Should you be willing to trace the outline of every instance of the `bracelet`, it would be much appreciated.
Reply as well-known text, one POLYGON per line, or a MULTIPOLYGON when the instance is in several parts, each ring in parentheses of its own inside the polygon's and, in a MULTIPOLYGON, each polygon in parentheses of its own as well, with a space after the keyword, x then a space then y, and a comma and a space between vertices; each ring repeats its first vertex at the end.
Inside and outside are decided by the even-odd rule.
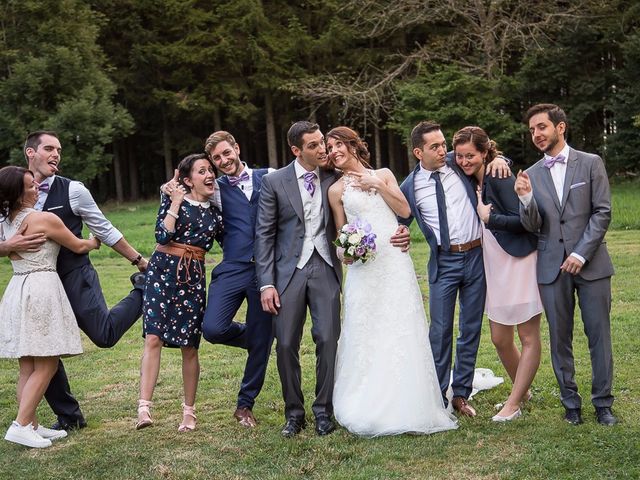
POLYGON ((177 220, 179 218, 178 214, 177 214, 170 210, 167 210, 167 214, 171 216, 177 220))
POLYGON ((140 254, 138 254, 136 258, 133 260, 131 262, 132 265, 137 266, 141 260, 142 259, 142 255, 140 254))

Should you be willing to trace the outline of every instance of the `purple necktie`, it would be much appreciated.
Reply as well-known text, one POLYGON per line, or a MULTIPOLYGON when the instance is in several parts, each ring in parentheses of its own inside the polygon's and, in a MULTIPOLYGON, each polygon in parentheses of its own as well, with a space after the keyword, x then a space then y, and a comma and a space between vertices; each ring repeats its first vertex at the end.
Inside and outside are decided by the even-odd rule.
POLYGON ((48 193, 50 189, 50 185, 47 183, 42 183, 40 184, 39 185, 38 190, 44 192, 44 193, 48 193))
POLYGON ((304 174, 304 187, 309 193, 311 197, 313 197, 316 187, 314 181, 316 177, 316 176, 315 172, 308 172, 304 174))
POLYGON ((554 157, 547 157, 544 161, 544 166, 548 168, 552 168, 554 164, 558 163, 562 163, 563 165, 566 161, 565 156, 561 154, 558 155, 554 157))
POLYGON ((240 182, 249 180, 250 179, 249 175, 246 170, 244 171, 243 171, 241 175, 237 176, 228 176, 229 184, 233 187, 237 186, 240 182))

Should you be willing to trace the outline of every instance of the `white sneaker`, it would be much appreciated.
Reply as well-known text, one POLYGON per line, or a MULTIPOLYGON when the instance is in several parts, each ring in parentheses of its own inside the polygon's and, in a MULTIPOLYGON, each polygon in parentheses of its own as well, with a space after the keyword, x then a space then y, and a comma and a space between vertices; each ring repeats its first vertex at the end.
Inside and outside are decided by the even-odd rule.
POLYGON ((43 438, 46 439, 55 440, 67 437, 67 432, 64 430, 57 430, 48 428, 41 425, 38 425, 37 429, 34 431, 43 438))
POLYGON ((25 426, 22 426, 14 420, 6 433, 5 440, 15 443, 34 448, 45 448, 52 445, 51 441, 40 436, 33 428, 31 423, 25 426))

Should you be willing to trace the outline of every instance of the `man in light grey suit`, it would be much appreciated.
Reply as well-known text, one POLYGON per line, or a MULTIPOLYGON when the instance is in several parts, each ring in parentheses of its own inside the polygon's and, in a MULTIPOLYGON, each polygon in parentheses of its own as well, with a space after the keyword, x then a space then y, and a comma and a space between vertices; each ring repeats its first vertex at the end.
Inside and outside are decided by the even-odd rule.
POLYGON ((612 393, 613 363, 610 328, 611 280, 614 270, 604 240, 611 218, 611 204, 609 184, 603 161, 599 156, 575 150, 565 143, 567 120, 564 111, 554 104, 539 104, 530 108, 526 116, 533 142, 546 156, 525 172, 520 171, 514 187, 521 200, 520 211, 521 221, 528 230, 538 233, 537 277, 542 300, 549 325, 552 363, 560 388, 561 400, 565 408, 565 420, 574 425, 582 423, 581 400, 576 382, 572 344, 576 292, 589 345, 592 369, 592 387, 591 400, 595 408, 597 421, 604 425, 614 425, 617 421, 611 410, 613 399, 612 393))
POLYGON ((256 268, 263 309, 274 315, 277 362, 284 397, 286 423, 281 433, 286 437, 294 437, 306 425, 299 356, 299 350, 308 305, 312 320, 311 334, 316 347, 316 397, 312 407, 316 422, 316 432, 320 435, 330 434, 335 428, 332 401, 334 378, 334 364, 340 328, 340 286, 342 278, 341 264, 331 243, 337 236, 327 197, 328 188, 336 181, 336 172, 324 170, 327 160, 324 137, 317 124, 301 121, 293 124, 288 132, 288 142, 296 159, 288 166, 264 176, 258 211, 255 245, 256 268))

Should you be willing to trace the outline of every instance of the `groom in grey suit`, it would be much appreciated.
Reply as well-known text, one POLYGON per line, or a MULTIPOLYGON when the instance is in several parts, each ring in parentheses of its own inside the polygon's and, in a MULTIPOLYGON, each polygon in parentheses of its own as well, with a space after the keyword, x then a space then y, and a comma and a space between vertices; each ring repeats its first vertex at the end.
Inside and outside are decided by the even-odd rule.
POLYGON ((299 356, 299 351, 307 309, 310 310, 312 322, 311 334, 316 347, 316 396, 312 409, 316 420, 315 427, 319 435, 329 434, 335 429, 332 400, 334 379, 334 366, 340 327, 340 286, 342 278, 341 264, 331 243, 336 237, 336 229, 327 198, 328 189, 337 179, 335 172, 323 170, 328 162, 324 138, 317 124, 301 121, 293 124, 288 132, 288 142, 296 159, 286 167, 264 176, 258 211, 255 245, 255 255, 262 308, 274 315, 277 362, 284 397, 286 423, 281 433, 286 437, 294 437, 306 425, 299 356))
POLYGON ((565 420, 574 425, 582 423, 581 400, 576 382, 572 344, 576 292, 589 345, 592 369, 591 400, 595 408, 597 421, 604 425, 614 425, 617 421, 611 410, 613 399, 612 393, 613 363, 610 328, 611 280, 614 270, 604 240, 611 218, 611 204, 609 184, 603 161, 599 156, 571 149, 565 142, 567 123, 565 112, 554 104, 539 104, 530 108, 526 115, 533 144, 546 155, 524 173, 520 171, 514 187, 521 200, 520 213, 521 221, 528 230, 538 233, 537 277, 542 300, 549 325, 552 363, 560 389, 562 403, 565 408, 565 420))

